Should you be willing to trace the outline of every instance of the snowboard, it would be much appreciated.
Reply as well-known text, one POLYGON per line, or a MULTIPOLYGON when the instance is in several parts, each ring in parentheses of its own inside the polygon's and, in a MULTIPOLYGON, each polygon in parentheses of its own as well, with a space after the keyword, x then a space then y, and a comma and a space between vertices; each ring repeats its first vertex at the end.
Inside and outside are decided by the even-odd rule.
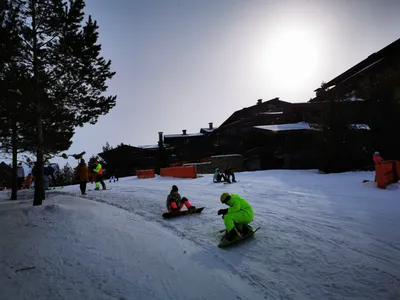
POLYGON ((89 189, 86 191, 103 191, 112 190, 112 188, 108 188, 104 190, 102 188, 98 190, 93 189, 89 189))
POLYGON ((169 212, 163 213, 162 217, 166 219, 171 218, 178 217, 180 216, 193 214, 197 213, 201 213, 204 208, 205 207, 200 207, 202 208, 197 208, 191 211, 187 210, 180 211, 174 212, 169 212))
POLYGON ((258 228, 254 230, 250 233, 245 236, 242 237, 231 241, 221 241, 218 245, 219 248, 224 248, 233 245, 246 239, 253 236, 261 227, 258 227, 258 228))

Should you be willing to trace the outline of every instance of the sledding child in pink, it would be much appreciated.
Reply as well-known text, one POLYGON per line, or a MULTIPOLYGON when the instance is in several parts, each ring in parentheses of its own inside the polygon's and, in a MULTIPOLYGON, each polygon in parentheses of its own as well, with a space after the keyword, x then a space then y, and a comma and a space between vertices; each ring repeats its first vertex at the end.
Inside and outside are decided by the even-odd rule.
POLYGON ((186 197, 181 198, 180 194, 178 192, 178 187, 175 185, 173 185, 170 193, 167 198, 166 205, 168 212, 172 212, 181 211, 181 210, 184 205, 186 206, 188 210, 192 210, 196 209, 196 207, 192 205, 186 197))

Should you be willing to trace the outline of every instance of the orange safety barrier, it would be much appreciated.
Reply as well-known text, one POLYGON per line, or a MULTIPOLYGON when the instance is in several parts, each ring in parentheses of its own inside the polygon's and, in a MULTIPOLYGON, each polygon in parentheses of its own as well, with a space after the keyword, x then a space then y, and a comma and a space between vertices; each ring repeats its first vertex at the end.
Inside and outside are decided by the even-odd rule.
POLYGON ((155 177, 155 173, 153 169, 149 169, 145 170, 137 170, 136 173, 137 177, 142 179, 149 178, 153 178, 155 177))
POLYGON ((383 161, 382 163, 378 164, 376 164, 375 168, 376 174, 376 178, 377 186, 380 188, 384 189, 390 184, 398 182, 399 178, 400 170, 400 163, 397 161, 383 161))
POLYGON ((197 170, 196 166, 182 166, 180 167, 161 168, 160 171, 160 175, 164 177, 186 178, 197 178, 197 170))

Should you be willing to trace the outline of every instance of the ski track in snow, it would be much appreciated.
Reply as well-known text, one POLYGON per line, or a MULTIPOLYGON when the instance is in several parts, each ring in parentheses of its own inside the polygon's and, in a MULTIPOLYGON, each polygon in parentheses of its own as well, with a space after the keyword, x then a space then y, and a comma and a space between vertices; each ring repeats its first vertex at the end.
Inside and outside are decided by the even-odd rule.
MULTIPOLYGON (((376 188, 373 182, 361 183, 362 179, 373 178, 373 172, 363 172, 324 175, 311 171, 274 171, 237 173, 238 183, 230 185, 212 183, 212 174, 196 179, 157 178, 140 180, 134 177, 120 179, 117 183, 105 183, 113 189, 106 191, 89 191, 87 196, 80 196, 78 185, 48 192, 50 197, 61 194, 72 195, 107 204, 140 216, 149 223, 178 237, 183 242, 182 247, 193 245, 198 250, 191 253, 190 258, 196 265, 209 269, 211 281, 218 280, 218 273, 239 278, 261 293, 256 299, 350 299, 354 300, 379 299, 399 299, 400 295, 400 196, 399 185, 392 185, 386 191, 376 188), (220 237, 219 230, 224 228, 223 221, 216 213, 218 209, 225 208, 219 202, 219 194, 226 191, 237 193, 249 200, 255 211, 254 227, 262 226, 255 237, 229 249, 220 249, 216 247, 220 237), (202 213, 164 221, 161 215, 165 210, 165 200, 173 183, 178 185, 182 196, 187 196, 195 207, 206 206, 202 213)), ((165 291, 165 299, 182 299, 177 292, 179 288, 172 285, 165 276, 152 277, 165 291)), ((137 292, 137 296, 148 293, 150 299, 157 299, 150 289, 137 292)), ((172 258, 166 247, 162 259, 165 264, 172 258)), ((204 291, 194 299, 212 299, 204 291)), ((126 245, 117 251, 132 251, 130 244, 123 240, 126 245)), ((58 259, 59 273, 66 266, 64 261, 58 259)), ((84 229, 73 227, 77 239, 84 229)), ((99 256, 99 249, 88 249, 94 257, 99 256)), ((223 287, 235 294, 237 290, 224 283, 223 287)), ((64 221, 74 227, 69 218, 60 215, 64 221)), ((139 227, 142 223, 128 216, 129 222, 136 222, 139 227)), ((180 266, 171 266, 171 273, 177 272, 180 266)), ((112 279, 104 280, 104 274, 97 274, 105 283, 112 279)), ((251 299, 238 294, 236 299, 251 299)), ((140 270, 146 276, 147 267, 140 270)), ((161 233, 151 232, 155 237, 161 233)), ((96 279, 91 285, 98 284, 96 279)), ((110 295, 106 299, 115 299, 110 295)))

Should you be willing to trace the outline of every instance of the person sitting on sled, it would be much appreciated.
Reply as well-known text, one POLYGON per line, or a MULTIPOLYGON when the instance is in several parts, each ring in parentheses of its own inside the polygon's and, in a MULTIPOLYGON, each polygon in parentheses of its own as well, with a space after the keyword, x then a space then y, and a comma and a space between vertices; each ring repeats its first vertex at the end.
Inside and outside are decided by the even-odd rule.
POLYGON ((230 177, 232 177, 232 181, 233 183, 238 182, 235 179, 235 175, 233 171, 233 168, 232 167, 228 167, 225 171, 224 174, 227 179, 228 182, 230 182, 230 177))
POLYGON ((167 198, 166 205, 168 212, 174 212, 181 211, 181 210, 184 204, 186 206, 188 210, 192 210, 196 209, 196 207, 192 205, 186 197, 181 198, 180 194, 178 192, 178 187, 175 185, 173 185, 170 193, 167 198))
POLYGON ((222 215, 226 229, 226 235, 222 238, 231 241, 242 236, 246 235, 254 229, 248 224, 253 221, 254 215, 251 205, 243 198, 236 194, 231 194, 226 192, 221 195, 220 199, 221 203, 230 206, 226 209, 221 209, 218 211, 218 215, 222 215))
POLYGON ((220 173, 219 168, 216 168, 215 171, 213 179, 213 182, 216 183, 222 182, 222 178, 223 180, 224 181, 230 183, 230 180, 228 179, 227 178, 224 174, 220 173))

